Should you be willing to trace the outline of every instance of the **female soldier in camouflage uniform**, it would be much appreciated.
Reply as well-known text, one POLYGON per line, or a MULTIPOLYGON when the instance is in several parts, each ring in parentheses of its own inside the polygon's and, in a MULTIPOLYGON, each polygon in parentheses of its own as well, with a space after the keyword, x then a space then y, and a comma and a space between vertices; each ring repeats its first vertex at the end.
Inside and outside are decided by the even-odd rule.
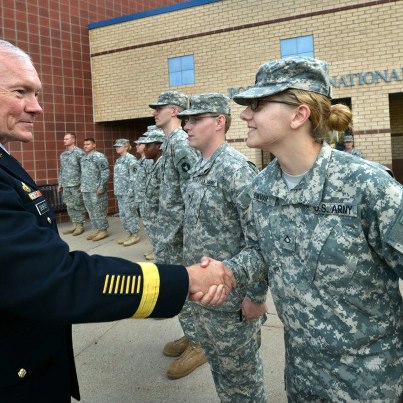
POLYGON ((134 194, 135 178, 137 163, 136 158, 131 154, 129 152, 131 148, 129 140, 125 139, 118 139, 113 146, 120 156, 116 161, 114 167, 114 193, 118 201, 119 215, 123 228, 129 235, 125 238, 119 239, 118 243, 124 246, 129 246, 139 242, 140 238, 138 234, 139 230, 138 218, 135 206, 135 196, 134 194))
MULTIPOLYGON (((144 144, 144 152, 146 161, 152 161, 152 165, 148 166, 147 174, 144 178, 144 199, 140 206, 140 213, 150 242, 154 248, 157 241, 156 235, 160 229, 160 224, 158 221, 159 201, 160 193, 160 185, 163 175, 161 161, 161 156, 162 152, 160 147, 165 140, 164 132, 156 126, 148 126, 146 136, 139 137, 138 144, 144 144)), ((155 258, 153 250, 145 254, 146 260, 154 260, 155 258)))
POLYGON ((398 282, 403 276, 403 221, 402 186, 381 169, 348 154, 333 149, 322 140, 326 130, 345 130, 352 118, 351 110, 341 104, 331 106, 330 87, 326 63, 315 59, 293 57, 266 63, 258 69, 255 86, 234 97, 235 102, 247 106, 240 116, 248 125, 247 146, 269 151, 277 157, 255 178, 253 199, 250 208, 251 230, 248 236, 248 246, 243 252, 226 262, 240 282, 254 270, 253 277, 267 276, 279 316, 284 324, 286 355, 286 388, 289 402, 305 402, 398 401, 403 389, 403 305, 398 282))

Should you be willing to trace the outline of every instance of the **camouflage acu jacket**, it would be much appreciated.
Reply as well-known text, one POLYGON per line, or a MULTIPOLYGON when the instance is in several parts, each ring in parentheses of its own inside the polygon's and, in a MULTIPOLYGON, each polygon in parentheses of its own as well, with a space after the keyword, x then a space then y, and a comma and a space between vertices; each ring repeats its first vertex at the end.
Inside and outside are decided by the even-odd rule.
POLYGON ((63 187, 69 187, 76 186, 80 185, 81 177, 81 167, 80 163, 81 159, 85 154, 83 150, 78 147, 74 147, 71 151, 67 150, 63 152, 60 156, 59 182, 59 185, 63 187))
POLYGON ((381 169, 346 153, 333 150, 325 144, 313 166, 296 188, 288 190, 276 159, 255 179, 253 199, 250 208, 251 218, 247 249, 226 263, 230 266, 239 278, 259 276, 266 273, 278 313, 285 327, 287 356, 286 371, 288 381, 303 388, 311 388, 312 394, 333 401, 371 400, 394 401, 403 384, 403 308, 397 280, 403 277, 403 223, 402 186, 381 169), (251 276, 251 268, 256 269, 251 276))
POLYGON ((82 192, 95 192, 98 190, 106 190, 109 177, 109 166, 108 161, 105 155, 97 151, 85 155, 81 160, 81 188, 82 192))
POLYGON ((127 154, 118 158, 115 163, 114 168, 114 195, 134 195, 135 184, 136 182, 137 160, 132 154, 128 153, 127 154))
POLYGON ((145 185, 147 174, 153 162, 152 160, 143 158, 137 161, 137 170, 135 178, 135 202, 140 205, 144 202, 145 185))
MULTIPOLYGON (((184 261, 185 265, 200 261, 202 256, 209 256, 218 260, 224 260, 240 252, 245 245, 245 236, 247 217, 247 213, 251 198, 252 182, 258 172, 257 168, 240 153, 225 143, 219 147, 206 163, 201 160, 197 162, 189 174, 191 175, 184 198, 185 204, 184 233, 184 261)), ((222 306, 209 308, 225 311, 238 311, 247 291, 250 299, 257 302, 264 302, 266 298, 267 284, 263 283, 262 288, 239 284, 222 306)))

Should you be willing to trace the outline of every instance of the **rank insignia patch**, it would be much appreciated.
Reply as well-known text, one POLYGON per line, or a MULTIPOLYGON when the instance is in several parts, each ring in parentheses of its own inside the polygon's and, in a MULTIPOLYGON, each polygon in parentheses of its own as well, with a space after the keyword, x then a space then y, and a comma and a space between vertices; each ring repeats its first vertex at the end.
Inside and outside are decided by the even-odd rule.
POLYGON ((185 173, 189 171, 190 169, 190 164, 188 162, 184 162, 181 166, 183 172, 185 172, 185 173))

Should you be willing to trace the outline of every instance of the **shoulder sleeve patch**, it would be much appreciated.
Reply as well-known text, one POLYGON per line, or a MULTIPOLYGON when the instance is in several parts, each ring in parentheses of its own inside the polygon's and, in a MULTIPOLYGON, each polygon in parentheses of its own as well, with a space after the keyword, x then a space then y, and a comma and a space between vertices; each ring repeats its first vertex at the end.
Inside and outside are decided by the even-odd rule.
POLYGON ((386 235, 386 242, 399 252, 403 254, 403 209, 401 209, 398 214, 398 216, 395 222, 392 226, 388 231, 386 235))

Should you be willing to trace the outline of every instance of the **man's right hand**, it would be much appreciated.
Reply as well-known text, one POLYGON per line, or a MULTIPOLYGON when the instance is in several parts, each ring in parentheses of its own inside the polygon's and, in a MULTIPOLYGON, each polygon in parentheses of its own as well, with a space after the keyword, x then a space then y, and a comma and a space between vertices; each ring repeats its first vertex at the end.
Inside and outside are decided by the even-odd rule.
POLYGON ((218 305, 223 303, 230 290, 236 287, 236 282, 232 273, 222 262, 212 259, 203 257, 202 260, 203 265, 197 264, 187 267, 189 278, 189 291, 190 299, 199 301, 203 304, 211 304, 218 305), (211 289, 212 286, 217 286, 217 289, 211 289))

